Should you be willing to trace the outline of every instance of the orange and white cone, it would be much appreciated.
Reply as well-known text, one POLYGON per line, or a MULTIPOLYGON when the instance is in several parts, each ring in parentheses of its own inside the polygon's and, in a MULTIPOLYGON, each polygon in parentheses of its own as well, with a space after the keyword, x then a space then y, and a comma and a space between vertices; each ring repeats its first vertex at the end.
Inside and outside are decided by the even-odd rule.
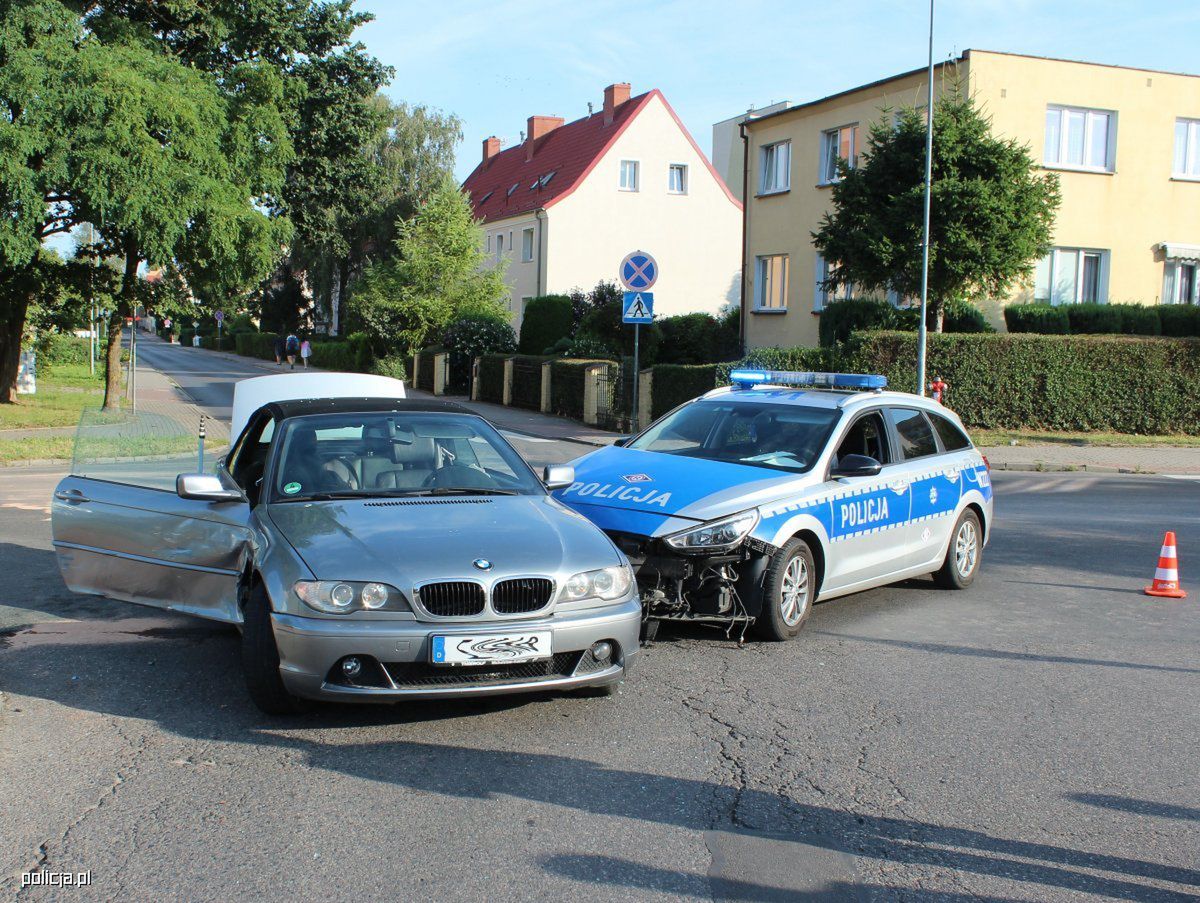
POLYGON ((1168 530, 1165 534, 1152 585, 1144 588, 1144 593, 1151 596, 1181 599, 1187 595, 1180 585, 1175 533, 1168 530))

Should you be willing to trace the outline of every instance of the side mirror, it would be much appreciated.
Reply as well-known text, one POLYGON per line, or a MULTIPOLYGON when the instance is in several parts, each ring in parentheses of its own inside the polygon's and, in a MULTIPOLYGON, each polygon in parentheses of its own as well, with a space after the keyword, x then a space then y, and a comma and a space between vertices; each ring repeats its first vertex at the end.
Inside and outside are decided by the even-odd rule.
POLYGON ((631 440, 634 436, 625 435, 627 436, 620 436, 612 443, 613 447, 625 447, 631 440))
POLYGON ((245 495, 238 489, 229 489, 222 482, 219 477, 209 474, 195 473, 177 475, 176 491, 180 498, 213 502, 237 502, 246 501, 245 495))
POLYGON ((830 477, 866 477, 878 475, 882 469, 881 463, 872 457, 855 454, 849 454, 842 457, 837 466, 830 471, 830 477))
POLYGON ((549 465, 544 468, 542 481, 548 490, 554 490, 569 487, 575 480, 575 472, 572 465, 549 465))

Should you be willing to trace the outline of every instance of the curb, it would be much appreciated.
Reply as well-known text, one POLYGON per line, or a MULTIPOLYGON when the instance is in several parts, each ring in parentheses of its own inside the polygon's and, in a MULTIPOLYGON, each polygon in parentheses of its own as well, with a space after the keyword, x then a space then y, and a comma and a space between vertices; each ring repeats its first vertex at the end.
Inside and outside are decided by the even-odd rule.
POLYGON ((1148 471, 1132 468, 1082 464, 1077 465, 1072 464, 1042 463, 991 463, 991 469, 999 471, 1022 472, 1067 472, 1078 473, 1082 472, 1112 474, 1133 474, 1154 475, 1158 471, 1148 471))

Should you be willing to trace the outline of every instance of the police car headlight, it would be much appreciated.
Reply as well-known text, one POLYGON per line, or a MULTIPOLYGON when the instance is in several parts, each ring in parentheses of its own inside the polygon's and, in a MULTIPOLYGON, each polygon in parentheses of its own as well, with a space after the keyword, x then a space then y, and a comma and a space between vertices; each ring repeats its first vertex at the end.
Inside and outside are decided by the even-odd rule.
POLYGON ((304 604, 320 613, 343 614, 363 610, 410 610, 403 595, 399 590, 381 583, 371 582, 366 583, 347 581, 297 581, 292 589, 304 604))
POLYGON ((570 602, 591 598, 596 598, 607 601, 613 601, 623 598, 629 591, 633 580, 631 571, 627 566, 621 565, 585 572, 581 572, 574 575, 565 582, 560 598, 561 601, 570 602))
POLYGON ((708 522, 700 526, 665 537, 666 544, 676 550, 687 553, 719 552, 732 549, 742 542, 758 523, 759 517, 757 511, 752 510, 732 516, 708 522))

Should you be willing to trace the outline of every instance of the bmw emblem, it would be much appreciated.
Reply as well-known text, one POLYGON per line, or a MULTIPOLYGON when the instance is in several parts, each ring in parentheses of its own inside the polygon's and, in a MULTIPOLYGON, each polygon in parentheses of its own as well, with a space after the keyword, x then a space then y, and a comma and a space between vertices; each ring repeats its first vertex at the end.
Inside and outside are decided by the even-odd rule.
POLYGON ((473 561, 473 566, 478 569, 486 571, 491 569, 494 566, 490 560, 483 558, 478 558, 473 561))

